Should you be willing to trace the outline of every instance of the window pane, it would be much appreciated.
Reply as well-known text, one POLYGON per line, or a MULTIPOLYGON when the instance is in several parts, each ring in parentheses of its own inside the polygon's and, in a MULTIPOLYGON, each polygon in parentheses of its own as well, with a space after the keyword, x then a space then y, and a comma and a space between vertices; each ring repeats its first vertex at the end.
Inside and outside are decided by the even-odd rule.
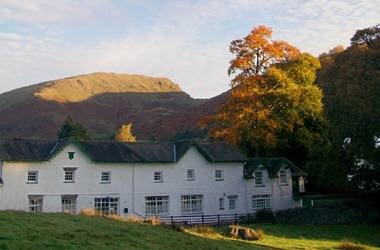
POLYGON ((70 196, 63 196, 62 199, 62 212, 66 213, 75 214, 76 212, 76 197, 70 196))
POLYGON ((262 171, 255 171, 255 184, 258 185, 262 185, 263 183, 263 176, 262 171))
POLYGON ((202 195, 184 195, 182 196, 181 197, 181 212, 183 213, 187 213, 202 212, 202 195))
POLYGON ((157 215, 166 214, 168 213, 168 209, 169 197, 167 196, 149 196, 145 197, 145 211, 146 215, 157 215))
POLYGON ((119 206, 119 198, 117 197, 103 197, 101 198, 95 198, 94 201, 94 205, 95 211, 102 215, 116 215, 118 214, 119 206))
POLYGON ((255 209, 262 209, 271 208, 271 199, 270 195, 256 195, 252 196, 252 208, 255 209))

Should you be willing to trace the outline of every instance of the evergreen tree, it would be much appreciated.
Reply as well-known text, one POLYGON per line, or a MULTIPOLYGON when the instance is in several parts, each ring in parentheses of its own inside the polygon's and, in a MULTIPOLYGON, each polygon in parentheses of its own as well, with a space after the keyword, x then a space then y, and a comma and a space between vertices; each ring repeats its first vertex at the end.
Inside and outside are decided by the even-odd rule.
POLYGON ((74 122, 70 116, 68 116, 65 120, 58 134, 58 138, 61 139, 68 138, 72 138, 78 140, 87 140, 91 138, 88 135, 87 130, 83 125, 77 122, 74 122))

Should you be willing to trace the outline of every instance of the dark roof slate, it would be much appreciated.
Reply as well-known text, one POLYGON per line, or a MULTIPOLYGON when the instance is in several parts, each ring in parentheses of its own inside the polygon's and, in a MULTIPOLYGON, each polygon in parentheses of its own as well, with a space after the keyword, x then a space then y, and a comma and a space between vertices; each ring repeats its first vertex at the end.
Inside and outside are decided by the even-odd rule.
POLYGON ((237 149, 225 143, 216 143, 204 142, 200 143, 182 142, 176 144, 164 142, 145 142, 125 143, 113 141, 83 141, 83 142, 68 140, 51 141, 33 140, 22 140, 18 139, 16 140, 0 141, 0 161, 46 161, 50 159, 60 152, 67 145, 72 143, 76 145, 95 162, 117 162, 156 163, 161 162, 163 163, 176 162, 193 146, 210 162, 243 162, 246 160, 237 149))
POLYGON ((270 178, 277 178, 278 176, 278 172, 283 166, 285 169, 290 168, 291 172, 292 172, 292 176, 307 176, 307 173, 298 167, 290 161, 287 159, 282 157, 274 158, 262 158, 256 157, 258 158, 254 158, 250 159, 245 163, 244 168, 244 176, 247 178, 252 178, 253 176, 254 171, 260 167, 261 167, 265 168, 268 172, 270 178))
POLYGON ((50 155, 51 151, 56 143, 55 141, 35 140, 27 140, 15 139, 13 140, 9 140, 0 142, 0 160, 11 161, 44 161, 48 160, 50 155))

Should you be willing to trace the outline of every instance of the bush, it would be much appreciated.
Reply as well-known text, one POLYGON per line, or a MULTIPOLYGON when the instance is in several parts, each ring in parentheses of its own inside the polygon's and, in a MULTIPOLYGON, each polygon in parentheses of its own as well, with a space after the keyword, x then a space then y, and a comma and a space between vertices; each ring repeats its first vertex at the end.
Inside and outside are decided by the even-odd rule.
POLYGON ((195 232, 199 234, 214 234, 216 233, 213 227, 207 226, 193 226, 195 227, 190 227, 189 230, 193 232, 195 232))
POLYGON ((370 210, 366 209, 361 209, 345 206, 332 206, 330 207, 317 207, 297 208, 279 211, 275 212, 275 219, 276 223, 285 224, 350 224, 373 223, 374 221, 378 221, 378 214, 370 210))
POLYGON ((344 240, 341 244, 336 247, 334 247, 335 249, 348 250, 363 250, 367 249, 367 248, 361 245, 354 243, 350 241, 344 240))
POLYGON ((261 209, 263 210, 258 210, 255 215, 255 223, 273 223, 275 218, 273 212, 271 210, 267 209, 261 209))

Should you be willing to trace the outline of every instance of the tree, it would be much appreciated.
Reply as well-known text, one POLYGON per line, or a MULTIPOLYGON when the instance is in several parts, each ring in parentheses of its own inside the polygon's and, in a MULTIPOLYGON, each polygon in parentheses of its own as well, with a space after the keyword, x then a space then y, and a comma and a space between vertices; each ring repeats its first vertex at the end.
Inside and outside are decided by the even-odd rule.
POLYGON ((115 135, 115 140, 122 142, 136 142, 136 137, 133 135, 132 130, 132 124, 130 123, 126 124, 125 124, 120 127, 116 136, 115 135))
POLYGON ((59 139, 70 138, 71 138, 79 140, 87 140, 91 138, 88 135, 87 130, 83 125, 77 122, 74 122, 70 116, 68 116, 65 120, 59 131, 58 136, 59 139))
POLYGON ((263 74, 272 64, 278 63, 297 57, 299 54, 299 50, 295 47, 283 41, 272 40, 272 32, 271 28, 264 26, 259 26, 252 29, 251 33, 243 39, 238 39, 231 42, 230 48, 230 52, 235 55, 235 58, 230 61, 230 66, 228 70, 228 75, 236 75, 232 82, 232 86, 242 84, 246 78, 263 74))
POLYGON ((342 51, 333 54, 330 61, 322 60, 323 66, 318 75, 318 81, 325 93, 324 103, 326 108, 326 113, 331 125, 330 136, 335 151, 343 153, 339 156, 341 164, 345 166, 345 171, 341 171, 342 175, 349 175, 354 187, 360 187, 363 191, 380 190, 380 148, 376 146, 375 141, 380 135, 380 115, 378 111, 380 104, 380 25, 375 26, 357 31, 351 40, 351 46, 342 51))
POLYGON ((354 45, 363 45, 369 48, 373 48, 374 49, 379 48, 380 32, 380 24, 378 24, 378 25, 360 30, 356 31, 355 35, 351 38, 351 44, 354 45))
POLYGON ((249 35, 242 40, 236 40, 231 43, 231 52, 236 56, 230 63, 229 73, 236 75, 231 84, 232 88, 230 99, 215 116, 209 118, 206 122, 209 127, 211 136, 221 138, 239 146, 250 154, 265 155, 288 151, 292 144, 302 143, 306 146, 311 145, 319 136, 320 123, 323 119, 322 113, 323 109, 321 100, 322 94, 320 90, 314 83, 316 71, 320 66, 318 59, 308 54, 300 54, 296 48, 282 41, 271 41, 272 32, 269 28, 262 26, 253 29, 249 35))

